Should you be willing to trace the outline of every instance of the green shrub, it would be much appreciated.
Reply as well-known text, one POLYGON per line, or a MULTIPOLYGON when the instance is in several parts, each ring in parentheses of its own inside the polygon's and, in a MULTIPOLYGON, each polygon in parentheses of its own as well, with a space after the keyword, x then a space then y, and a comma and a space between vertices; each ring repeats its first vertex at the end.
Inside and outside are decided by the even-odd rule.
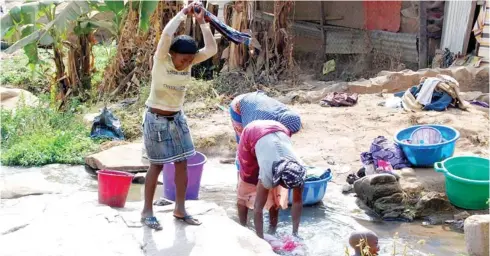
POLYGON ((42 64, 32 69, 28 66, 28 57, 23 52, 15 55, 6 56, 1 60, 0 85, 7 85, 28 90, 34 92, 42 91, 50 82, 50 78, 45 75, 45 71, 51 67, 54 67, 54 62, 49 58, 53 51, 47 50, 40 50, 40 57, 42 64))
POLYGON ((8 165, 37 166, 53 163, 78 164, 83 164, 83 157, 97 149, 97 143, 91 140, 89 136, 89 129, 74 112, 59 112, 49 107, 40 106, 35 108, 21 105, 16 109, 15 113, 9 110, 1 109, 1 137, 2 141, 1 148, 1 165, 8 165))
POLYGON ((104 73, 107 66, 115 55, 116 53, 116 46, 114 41, 110 44, 104 45, 94 45, 92 49, 93 54, 95 57, 95 73, 93 73, 91 82, 94 89, 103 81, 104 73))

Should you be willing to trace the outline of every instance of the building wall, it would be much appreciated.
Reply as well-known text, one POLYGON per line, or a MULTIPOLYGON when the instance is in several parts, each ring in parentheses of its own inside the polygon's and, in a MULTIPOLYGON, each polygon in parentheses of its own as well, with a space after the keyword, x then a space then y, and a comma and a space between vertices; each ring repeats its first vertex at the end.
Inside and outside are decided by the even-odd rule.
POLYGON ((473 19, 475 10, 476 2, 472 1, 447 1, 445 5, 445 17, 442 29, 441 49, 448 48, 452 52, 466 54, 466 51, 473 19))
MULTIPOLYGON (((364 13, 362 1, 324 1, 324 12, 327 17, 336 18, 343 18, 340 20, 335 20, 327 21, 326 24, 361 29, 364 27, 364 13)), ((292 15, 295 21, 310 21, 319 22, 321 15, 321 1, 296 1, 292 15)), ((264 12, 273 13, 274 1, 257 1, 257 9, 264 12)))

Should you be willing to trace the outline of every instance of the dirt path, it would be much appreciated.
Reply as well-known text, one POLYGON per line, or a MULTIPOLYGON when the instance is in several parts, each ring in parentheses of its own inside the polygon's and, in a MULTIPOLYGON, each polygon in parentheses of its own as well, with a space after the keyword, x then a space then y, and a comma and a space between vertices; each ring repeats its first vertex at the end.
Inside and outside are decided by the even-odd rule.
MULTIPOLYGON (((368 150, 374 138, 381 135, 392 139, 397 131, 415 124, 441 124, 454 127, 462 134, 457 144, 455 155, 472 154, 488 157, 489 125, 489 115, 487 110, 462 111, 458 109, 450 109, 444 112, 431 112, 409 113, 400 110, 387 108, 376 105, 384 99, 377 95, 360 95, 358 104, 353 107, 333 108, 326 108, 316 104, 304 104, 291 106, 291 108, 299 112, 302 118, 304 128, 301 132, 293 137, 295 148, 300 156, 308 163, 312 165, 331 167, 334 172, 335 182, 341 184, 345 183, 345 177, 352 171, 358 170, 362 165, 360 161, 360 153, 368 150)), ((189 118, 189 123, 197 145, 210 155, 225 157, 233 156, 235 142, 228 112, 223 111, 209 116, 203 119, 189 118)), ((416 170, 417 175, 424 176, 423 180, 430 186, 435 186, 434 190, 442 190, 443 177, 432 170, 416 170)))

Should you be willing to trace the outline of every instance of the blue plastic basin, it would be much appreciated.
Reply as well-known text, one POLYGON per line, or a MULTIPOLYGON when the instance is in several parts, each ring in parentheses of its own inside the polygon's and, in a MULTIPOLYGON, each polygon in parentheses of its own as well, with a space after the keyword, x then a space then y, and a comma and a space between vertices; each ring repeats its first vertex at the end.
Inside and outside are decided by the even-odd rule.
MULTIPOLYGON (((328 183, 332 178, 332 174, 330 172, 330 175, 322 180, 306 182, 304 188, 302 197, 303 201, 303 205, 311 205, 319 203, 324 198, 326 191, 328 183)), ((293 204, 293 190, 289 190, 289 197, 288 195, 289 204, 293 204)))
POLYGON ((454 152, 456 141, 460 138, 460 133, 453 128, 441 125, 416 125, 399 131, 395 135, 395 141, 401 148, 409 161, 413 166, 422 167, 433 167, 434 163, 442 161, 452 156, 454 152), (423 126, 428 126, 436 129, 440 131, 443 138, 443 142, 436 144, 427 145, 411 144, 402 141, 409 140, 413 131, 423 126))

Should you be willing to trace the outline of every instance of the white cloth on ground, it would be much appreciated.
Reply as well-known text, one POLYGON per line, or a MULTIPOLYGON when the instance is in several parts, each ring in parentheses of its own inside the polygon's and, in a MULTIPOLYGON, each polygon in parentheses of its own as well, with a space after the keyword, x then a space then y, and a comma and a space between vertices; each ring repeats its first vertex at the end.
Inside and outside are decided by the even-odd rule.
POLYGON ((417 96, 416 100, 421 104, 425 106, 431 103, 433 92, 436 87, 442 80, 438 78, 430 77, 425 80, 417 96))

